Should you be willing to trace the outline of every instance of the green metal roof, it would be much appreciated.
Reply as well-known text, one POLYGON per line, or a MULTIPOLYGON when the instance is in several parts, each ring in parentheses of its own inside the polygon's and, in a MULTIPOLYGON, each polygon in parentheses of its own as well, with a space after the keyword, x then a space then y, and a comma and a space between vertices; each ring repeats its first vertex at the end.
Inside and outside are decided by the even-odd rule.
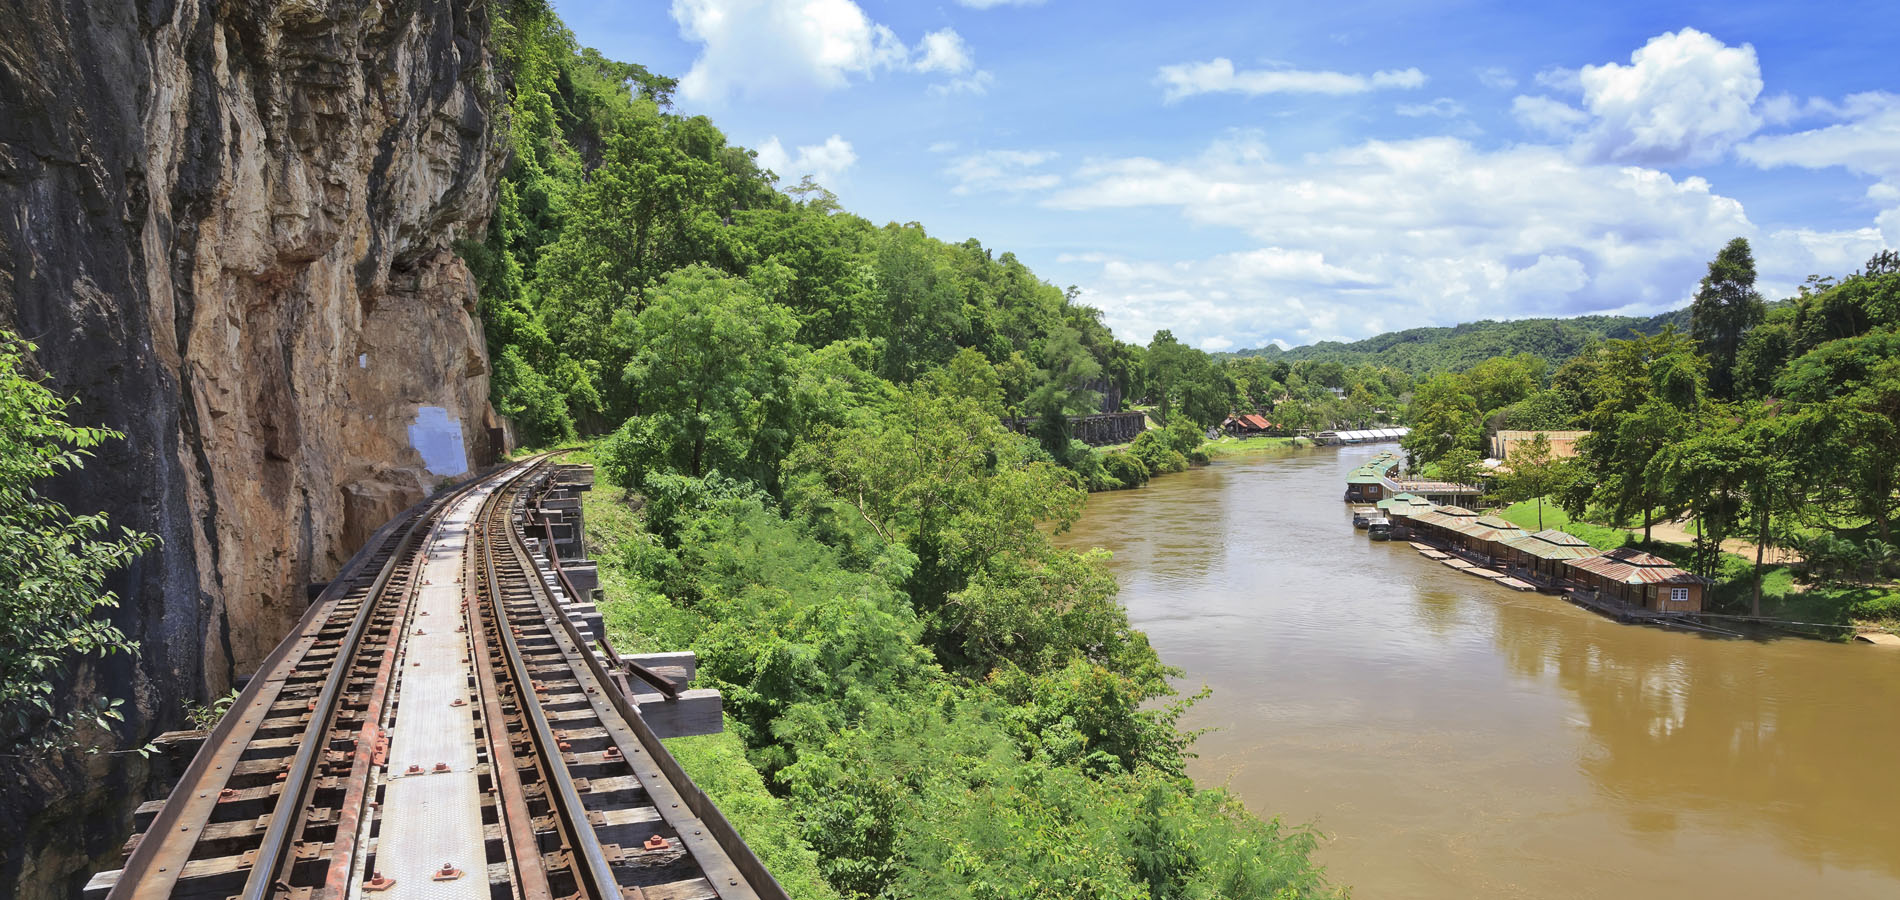
POLYGON ((1577 559, 1600 555, 1599 551, 1580 539, 1561 531, 1551 529, 1505 541, 1506 545, 1538 558, 1548 560, 1577 559))

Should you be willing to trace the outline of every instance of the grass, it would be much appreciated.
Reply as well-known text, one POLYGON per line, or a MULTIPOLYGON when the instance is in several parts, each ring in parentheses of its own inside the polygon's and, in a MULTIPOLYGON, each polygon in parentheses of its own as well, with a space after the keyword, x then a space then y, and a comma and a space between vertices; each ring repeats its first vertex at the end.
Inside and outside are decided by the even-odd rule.
MULTIPOLYGON (((729 729, 716 734, 670 739, 663 743, 697 785, 709 795, 778 881, 798 900, 828 900, 837 896, 819 873, 817 855, 799 833, 791 807, 783 799, 771 793, 758 770, 749 761, 740 738, 729 729)), ((652 585, 635 576, 627 563, 647 545, 635 508, 625 500, 622 490, 603 481, 583 495, 583 512, 591 557, 597 560, 604 597, 600 607, 609 642, 622 653, 682 649, 657 645, 651 631, 680 631, 659 619, 688 615, 656 594, 652 585)), ((593 463, 590 448, 568 454, 569 462, 593 463)))
MULTIPOLYGON (((1618 528, 1571 519, 1561 508, 1546 500, 1543 504, 1541 529, 1538 524, 1539 518, 1537 502, 1526 501, 1513 504, 1500 512, 1503 517, 1529 532, 1547 529, 1561 530, 1584 540, 1600 550, 1614 549, 1629 544, 1641 544, 1640 535, 1618 528)), ((1679 547, 1686 552, 1687 546, 1676 544, 1666 546, 1679 547)), ((1651 542, 1658 545, 1664 542, 1651 542)))
POLYGON ((1199 448, 1213 458, 1241 455, 1284 449, 1289 447, 1312 446, 1311 441, 1301 437, 1276 437, 1259 436, 1242 438, 1226 437, 1205 443, 1199 448))
MULTIPOLYGON (((1804 589, 1795 579, 1792 567, 1773 564, 1762 569, 1762 614, 1789 621, 1825 624, 1858 624, 1900 632, 1900 593, 1877 587, 1817 587, 1804 589)), ((1692 548, 1680 543, 1641 540, 1640 532, 1572 519, 1564 511, 1546 500, 1543 507, 1543 528, 1563 530, 1603 551, 1629 545, 1671 559, 1686 559, 1692 548)), ((1731 553, 1723 553, 1718 578, 1708 597, 1708 607, 1711 612, 1748 613, 1752 607, 1755 576, 1753 560, 1731 553)), ((1507 507, 1499 514, 1528 531, 1538 531, 1537 503, 1528 500, 1507 507)))
POLYGON ((789 803, 769 791, 760 772, 749 762, 742 741, 729 729, 716 734, 668 739, 663 743, 699 787, 705 791, 759 857, 773 877, 797 900, 830 900, 839 896, 820 874, 818 855, 803 837, 789 803))

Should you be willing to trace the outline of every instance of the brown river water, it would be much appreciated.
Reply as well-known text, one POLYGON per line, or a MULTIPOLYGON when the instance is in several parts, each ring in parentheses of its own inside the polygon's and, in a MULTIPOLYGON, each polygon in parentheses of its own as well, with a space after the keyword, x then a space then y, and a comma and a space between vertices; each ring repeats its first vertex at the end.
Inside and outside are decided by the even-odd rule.
POLYGON ((1516 593, 1428 561, 1401 542, 1374 544, 1352 528, 1341 497, 1345 474, 1383 447, 1360 446, 1224 460, 1131 491, 1092 495, 1081 522, 1058 540, 1066 546, 1108 548, 1128 612, 1168 663, 1184 670, 1183 691, 1212 687, 1182 724, 1205 730, 1190 772, 1204 785, 1228 785, 1257 813, 1313 824, 1325 837, 1319 858, 1358 898, 1900 898, 1900 651, 1790 639, 1760 641, 1712 638, 1613 623, 1550 596, 1516 593))

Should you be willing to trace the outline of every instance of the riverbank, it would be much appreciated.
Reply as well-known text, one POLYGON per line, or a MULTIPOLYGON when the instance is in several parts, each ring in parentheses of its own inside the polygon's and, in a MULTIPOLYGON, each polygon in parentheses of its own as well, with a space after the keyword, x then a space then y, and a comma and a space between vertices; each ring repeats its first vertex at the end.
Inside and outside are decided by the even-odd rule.
POLYGON ((1318 858, 1359 896, 1449 900, 1598 897, 1658 900, 1681 895, 1891 897, 1900 886, 1900 822, 1885 812, 1900 803, 1900 788, 1886 781, 1838 778, 1838 760, 1883 758, 1900 739, 1900 671, 1890 650, 1791 640, 1715 640, 1689 632, 1627 627, 1543 595, 1482 588, 1479 580, 1424 559, 1403 543, 1373 543, 1346 526, 1338 479, 1381 448, 1349 447, 1217 460, 1134 491, 1096 495, 1062 544, 1078 549, 1105 548, 1130 616, 1168 663, 1185 670, 1178 685, 1213 690, 1181 722, 1201 734, 1189 773, 1204 783, 1226 784, 1255 810, 1315 824, 1326 836, 1318 858))
POLYGON ((1204 443, 1201 449, 1211 458, 1226 458, 1286 450, 1290 448, 1304 448, 1316 446, 1309 438, 1297 436, 1289 437, 1272 437, 1261 436, 1244 438, 1226 437, 1204 443))
MULTIPOLYGON (((1762 615, 1789 622, 1844 626, 1900 634, 1900 594, 1881 588, 1812 588, 1798 583, 1792 565, 1777 563, 1762 567, 1762 615)), ((1652 540, 1645 542, 1640 529, 1628 529, 1571 519, 1562 509, 1547 500, 1542 505, 1541 527, 1536 501, 1518 502, 1499 511, 1504 518, 1531 532, 1546 528, 1564 531, 1603 551, 1629 545, 1681 563, 1690 559, 1694 549, 1688 541, 1668 538, 1693 538, 1681 529, 1651 529, 1652 540)), ((1751 611, 1756 574, 1753 557, 1730 551, 1725 545, 1714 586, 1709 591, 1707 608, 1714 613, 1739 614, 1751 611)))
MULTIPOLYGON (((969 884, 1099 885, 1103 896, 1216 896, 1238 883, 1244 895, 1319 898, 1340 895, 1310 857, 1317 838, 1310 830, 1250 815, 1220 788, 1200 789, 1183 777, 1192 736, 1173 725, 1185 703, 1173 695, 1146 636, 1130 629, 1102 557, 1055 548, 1034 522, 1078 513, 1083 497, 1044 460, 1000 466, 947 441, 908 449, 934 462, 906 475, 908 496, 945 498, 927 507, 982 545, 920 566, 918 546, 950 547, 941 529, 919 538, 929 522, 906 518, 912 506, 821 494, 807 481, 781 498, 720 478, 658 480, 636 498, 606 479, 584 498, 590 554, 600 563, 603 625, 617 648, 688 647, 700 655, 696 685, 723 691, 725 732, 667 743, 681 763, 719 805, 797 900, 833 900, 841 896, 962 896, 969 884), (1141 868, 1157 847, 1175 848, 1168 872, 1141 868), (952 577, 963 585, 944 603, 952 577)), ((1024 449, 1007 433, 991 432, 993 460, 1024 449)))

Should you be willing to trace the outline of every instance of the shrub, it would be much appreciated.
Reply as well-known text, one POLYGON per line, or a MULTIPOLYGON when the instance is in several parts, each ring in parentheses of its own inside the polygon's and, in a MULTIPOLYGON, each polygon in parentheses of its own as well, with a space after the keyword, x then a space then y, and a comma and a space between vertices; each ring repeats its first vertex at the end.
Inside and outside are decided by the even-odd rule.
POLYGON ((1150 477, 1149 468, 1141 459, 1126 451, 1113 451, 1102 456, 1102 464, 1107 473, 1127 487, 1137 487, 1147 482, 1150 477))

